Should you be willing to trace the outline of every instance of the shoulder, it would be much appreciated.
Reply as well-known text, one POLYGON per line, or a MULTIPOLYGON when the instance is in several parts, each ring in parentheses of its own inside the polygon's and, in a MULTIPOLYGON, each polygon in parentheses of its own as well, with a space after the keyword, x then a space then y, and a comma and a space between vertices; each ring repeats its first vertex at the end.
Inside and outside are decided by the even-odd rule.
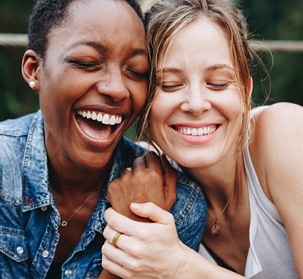
MULTIPOLYGON (((286 125, 286 127, 291 129, 297 125, 302 124, 303 118, 303 107, 297 104, 289 103, 283 102, 285 103, 277 103, 269 106, 257 108, 255 109, 256 111, 252 118, 254 119, 257 128, 261 125, 271 124, 278 123, 281 125, 286 125)), ((279 127, 272 127, 272 130, 274 130, 279 127)))
POLYGON ((0 122, 0 194, 2 198, 8 200, 17 198, 17 203, 21 202, 22 190, 22 165, 24 158, 25 149, 31 125, 32 125, 34 114, 30 114, 16 119, 11 119, 0 122))
POLYGON ((252 144, 255 149, 262 154, 269 155, 270 151, 281 147, 286 148, 292 144, 296 143, 301 144, 303 135, 303 107, 295 104, 287 103, 277 103, 256 112, 252 117, 252 125, 253 129, 252 134, 252 144))
POLYGON ((34 114, 30 114, 19 118, 14 119, 10 119, 0 122, 0 162, 5 163, 9 159, 6 157, 13 153, 17 154, 20 153, 26 143, 30 128, 33 122, 34 114))
POLYGON ((8 119, 4 121, 0 122, 0 136, 20 136, 27 135, 29 129, 35 114, 30 114, 14 119, 8 119))
POLYGON ((284 191, 281 183, 289 184, 296 175, 294 172, 303 164, 302 158, 303 150, 303 108, 299 105, 287 103, 277 103, 255 113, 252 118, 252 139, 250 145, 250 153, 256 172, 264 191, 271 200, 273 200, 272 194, 280 185, 280 194, 284 191))

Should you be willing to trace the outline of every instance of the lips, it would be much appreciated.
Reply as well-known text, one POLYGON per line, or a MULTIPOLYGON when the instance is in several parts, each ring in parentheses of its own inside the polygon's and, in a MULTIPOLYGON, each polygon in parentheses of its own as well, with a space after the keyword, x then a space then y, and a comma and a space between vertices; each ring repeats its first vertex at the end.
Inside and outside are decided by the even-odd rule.
POLYGON ((110 137, 111 134, 115 131, 118 126, 122 121, 122 116, 118 115, 113 115, 96 111, 88 110, 76 110, 76 116, 77 122, 80 128, 83 132, 85 134, 89 137, 98 140, 104 140, 110 137))

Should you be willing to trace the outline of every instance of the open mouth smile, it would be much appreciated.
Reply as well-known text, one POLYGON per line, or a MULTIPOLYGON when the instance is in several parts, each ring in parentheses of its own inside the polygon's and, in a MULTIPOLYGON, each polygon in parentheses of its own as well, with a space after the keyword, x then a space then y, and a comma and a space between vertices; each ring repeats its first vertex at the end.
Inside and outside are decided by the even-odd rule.
POLYGON ((122 122, 122 115, 112 115, 107 113, 103 113, 98 111, 86 110, 76 110, 76 118, 79 126, 83 133, 89 137, 96 140, 105 140, 109 138, 116 130, 122 122))
POLYGON ((83 118, 90 119, 94 121, 100 122, 105 125, 113 125, 120 124, 122 121, 122 117, 117 115, 111 115, 93 111, 94 112, 88 111, 84 111, 80 110, 76 112, 77 114, 82 116, 83 118))
POLYGON ((212 126, 207 126, 198 128, 188 127, 184 127, 180 128, 176 127, 175 130, 180 133, 184 135, 194 136, 198 136, 209 135, 213 133, 217 130, 217 126, 215 125, 210 125, 212 126))

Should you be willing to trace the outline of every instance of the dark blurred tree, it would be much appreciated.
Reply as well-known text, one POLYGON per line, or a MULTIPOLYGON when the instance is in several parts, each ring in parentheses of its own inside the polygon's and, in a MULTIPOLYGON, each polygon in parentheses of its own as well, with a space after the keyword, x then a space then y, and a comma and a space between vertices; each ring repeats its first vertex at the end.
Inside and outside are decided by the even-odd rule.
MULTIPOLYGON (((291 0, 287 1, 283 0, 238 0, 237 2, 241 5, 248 21, 250 31, 254 34, 260 35, 258 39, 265 40, 295 40, 293 41, 303 40, 303 0, 291 0)), ((268 68, 270 69, 271 83, 270 102, 285 101, 291 101, 303 105, 303 52, 292 53, 280 52, 272 52, 273 58, 268 54, 264 53, 261 55, 268 68)), ((253 96, 257 103, 262 103, 264 99, 263 96, 267 87, 267 90, 270 83, 258 81, 262 78, 259 68, 259 73, 255 78, 255 88, 253 96)))
MULTIPOLYGON (((25 48, 21 47, 7 46, 0 46, 0 92, 1 90, 0 99, 0 119, 12 118, 37 110, 38 106, 38 98, 29 88, 23 79, 21 73, 21 61, 25 48)), ((21 33, 25 34, 27 31, 28 20, 31 12, 32 7, 35 1, 31 0, 11 0, 7 1, 1 1, 0 6, 0 33, 21 33)))

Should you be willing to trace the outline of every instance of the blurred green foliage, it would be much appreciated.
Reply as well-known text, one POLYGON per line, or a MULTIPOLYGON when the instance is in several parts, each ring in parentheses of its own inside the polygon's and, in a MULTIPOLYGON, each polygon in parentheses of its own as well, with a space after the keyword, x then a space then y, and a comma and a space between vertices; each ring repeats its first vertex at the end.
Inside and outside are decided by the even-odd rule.
MULTIPOLYGON (((303 40, 303 0, 238 0, 237 2, 243 10, 247 18, 250 32, 257 35, 259 40, 303 40)), ((266 78, 266 74, 258 67, 253 70, 254 74, 254 86, 253 99, 255 103, 260 104, 264 102, 266 93, 267 95, 270 89, 270 103, 281 101, 288 101, 297 103, 303 106, 303 52, 294 53, 272 52, 273 59, 269 53, 261 53, 262 58, 270 71, 271 82, 266 78)), ((38 110, 38 97, 28 86, 24 81, 21 74, 21 62, 23 53, 25 49, 21 47, 4 46, 0 46, 0 120, 17 117, 38 110)), ((34 0, 6 0, 0 2, 0 33, 26 33, 28 20, 34 0)), ((127 135, 131 137, 134 133, 134 126, 127 135)))
MULTIPOLYGON (((1 90, 0 99, 0 120, 16 117, 31 112, 36 111, 38 107, 38 96, 32 92, 32 91, 24 81, 21 74, 21 61, 25 48, 8 46, 0 46, 0 92, 1 90)), ((33 5, 35 1, 31 0, 21 1, 23 0, 8 0, 0 2, 0 33, 26 33, 27 31, 28 20, 33 5)))
MULTIPOLYGON (((262 40, 282 40, 303 41, 303 0, 238 0, 237 2, 242 8, 247 19, 250 33, 257 35, 253 37, 262 40)), ((258 104, 264 103, 264 95, 270 93, 270 97, 267 103, 272 103, 280 101, 289 101, 303 105, 303 52, 290 53, 282 52, 272 52, 273 57, 268 53, 262 53, 261 56, 270 73, 270 83, 260 68, 254 69, 254 85, 253 100, 258 104)))

